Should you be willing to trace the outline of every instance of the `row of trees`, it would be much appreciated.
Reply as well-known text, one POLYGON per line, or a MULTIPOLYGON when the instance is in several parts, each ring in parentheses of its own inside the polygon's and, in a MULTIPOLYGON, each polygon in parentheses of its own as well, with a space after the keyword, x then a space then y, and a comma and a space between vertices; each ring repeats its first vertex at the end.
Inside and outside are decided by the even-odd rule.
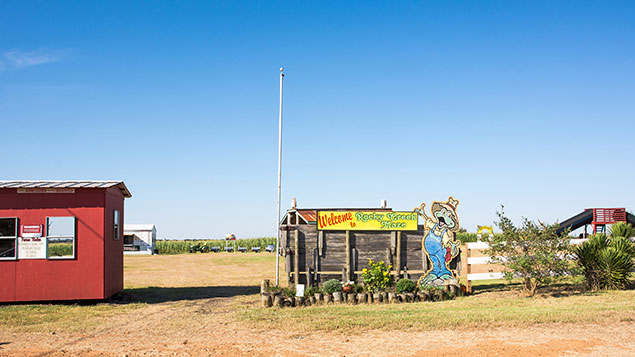
POLYGON ((521 278, 524 292, 529 296, 533 296, 539 286, 546 285, 561 277, 580 274, 584 276, 586 285, 590 290, 607 289, 622 289, 628 286, 634 265, 635 255, 635 245, 628 239, 635 236, 635 229, 629 224, 622 222, 613 225, 609 235, 597 234, 581 245, 571 246, 567 234, 556 234, 557 224, 552 225, 541 222, 536 223, 525 218, 520 227, 516 227, 508 217, 498 212, 499 221, 498 225, 502 233, 485 238, 490 246, 488 253, 492 258, 493 262, 498 263, 508 268, 509 272, 505 273, 507 279, 521 278))

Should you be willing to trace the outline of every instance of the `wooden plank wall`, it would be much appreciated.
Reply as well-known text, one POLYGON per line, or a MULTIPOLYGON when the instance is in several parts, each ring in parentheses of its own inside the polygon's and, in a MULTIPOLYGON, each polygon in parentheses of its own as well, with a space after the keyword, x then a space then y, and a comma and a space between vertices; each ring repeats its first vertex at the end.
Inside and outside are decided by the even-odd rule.
MULTIPOLYGON (((408 277, 416 281, 422 274, 428 270, 428 262, 421 248, 423 236, 423 226, 419 226, 419 231, 388 232, 374 231, 348 231, 349 256, 347 258, 347 231, 317 231, 316 225, 284 225, 281 234, 281 246, 286 263, 286 273, 290 287, 296 283, 307 284, 314 282, 321 283, 329 279, 361 281, 361 270, 367 267, 369 258, 375 261, 383 261, 393 265, 392 275, 402 277, 408 277), (299 276, 297 282, 295 276, 299 276), (350 260, 350 271, 348 264, 350 260)), ((451 265, 461 270, 460 255, 451 265)))

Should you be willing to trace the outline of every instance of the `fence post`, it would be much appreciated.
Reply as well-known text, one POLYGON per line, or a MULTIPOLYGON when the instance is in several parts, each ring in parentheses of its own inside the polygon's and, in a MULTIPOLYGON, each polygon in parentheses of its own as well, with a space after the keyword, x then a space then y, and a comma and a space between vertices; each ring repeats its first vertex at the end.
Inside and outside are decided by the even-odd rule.
POLYGON ((468 279, 468 275, 470 272, 470 267, 468 261, 470 255, 469 253, 469 249, 467 243, 465 243, 462 248, 463 252, 462 257, 463 265, 462 263, 463 267, 464 274, 466 278, 466 292, 471 293, 472 293, 472 289, 470 280, 468 279))

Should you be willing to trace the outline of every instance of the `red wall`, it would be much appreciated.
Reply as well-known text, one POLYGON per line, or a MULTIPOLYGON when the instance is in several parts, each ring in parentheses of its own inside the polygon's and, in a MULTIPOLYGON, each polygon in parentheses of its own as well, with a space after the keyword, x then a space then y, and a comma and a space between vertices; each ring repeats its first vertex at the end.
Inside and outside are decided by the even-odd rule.
POLYGON ((124 198, 120 189, 113 187, 107 190, 105 197, 105 203, 104 218, 107 223, 105 226, 104 269, 104 290, 105 298, 123 290, 123 237, 124 215, 124 198), (114 210, 119 210, 119 240, 114 240, 114 210))
POLYGON ((0 302, 21 301, 104 299, 123 288, 123 253, 122 238, 115 242, 112 238, 112 211, 113 207, 120 209, 121 231, 123 227, 123 197, 117 188, 109 189, 76 189, 74 193, 24 193, 18 194, 16 189, 0 189, 0 217, 18 217, 20 225, 46 225, 46 216, 76 216, 76 251, 74 259, 42 260, 0 260, 0 302))

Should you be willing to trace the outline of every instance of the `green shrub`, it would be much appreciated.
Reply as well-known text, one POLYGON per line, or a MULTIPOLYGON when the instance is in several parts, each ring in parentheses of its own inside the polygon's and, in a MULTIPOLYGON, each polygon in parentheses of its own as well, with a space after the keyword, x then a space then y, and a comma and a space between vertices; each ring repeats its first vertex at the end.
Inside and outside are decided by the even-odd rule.
POLYGON ((283 287, 275 286, 270 286, 266 291, 274 293, 279 292, 282 296, 289 297, 294 297, 296 292, 295 293, 295 289, 283 287))
POLYGON ((613 224, 610 229, 610 236, 613 237, 621 237, 628 238, 635 237, 635 229, 631 224, 624 222, 618 222, 614 224, 613 224))
POLYGON ((590 238, 580 246, 574 248, 574 253, 576 260, 584 275, 587 287, 592 290, 605 289, 623 289, 628 285, 632 270, 634 265, 633 260, 635 257, 635 246, 628 239, 621 236, 610 238, 602 234, 596 234, 590 238))
POLYGON ((306 289, 305 290, 305 296, 309 297, 319 293, 322 293, 322 290, 318 287, 314 286, 310 286, 306 289))
POLYGON ((414 292, 416 288, 415 284, 412 280, 405 278, 397 281, 396 286, 397 293, 407 293, 414 292))
POLYGON ((510 270, 504 274, 509 281, 515 277, 521 278, 524 292, 529 296, 534 296, 537 286, 549 284, 559 277, 570 274, 570 263, 565 256, 570 252, 568 236, 556 233, 559 224, 546 224, 540 221, 536 223, 524 218, 521 226, 517 227, 513 225, 512 221, 501 213, 497 213, 500 220, 497 225, 503 233, 482 239, 489 243, 490 248, 485 251, 491 258, 493 263, 499 263, 510 270))
POLYGON ((383 291, 392 286, 393 282, 392 277, 388 271, 393 267, 390 265, 388 265, 382 261, 377 263, 369 259, 368 268, 364 268, 362 271, 362 276, 364 283, 365 290, 371 292, 378 292, 383 291))
POLYGON ((331 294, 335 292, 341 292, 342 290, 342 285, 340 281, 336 279, 332 279, 327 281, 323 284, 322 290, 327 294, 331 294))

